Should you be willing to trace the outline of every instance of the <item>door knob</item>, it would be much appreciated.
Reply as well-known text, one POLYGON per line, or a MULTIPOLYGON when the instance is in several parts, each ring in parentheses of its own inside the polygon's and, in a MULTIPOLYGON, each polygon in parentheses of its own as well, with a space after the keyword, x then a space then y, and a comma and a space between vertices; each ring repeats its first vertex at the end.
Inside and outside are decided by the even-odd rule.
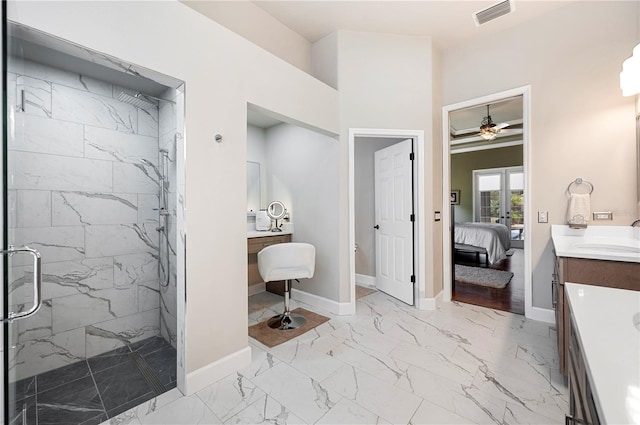
POLYGON ((375 229, 379 229, 379 225, 375 225, 374 228, 375 229))

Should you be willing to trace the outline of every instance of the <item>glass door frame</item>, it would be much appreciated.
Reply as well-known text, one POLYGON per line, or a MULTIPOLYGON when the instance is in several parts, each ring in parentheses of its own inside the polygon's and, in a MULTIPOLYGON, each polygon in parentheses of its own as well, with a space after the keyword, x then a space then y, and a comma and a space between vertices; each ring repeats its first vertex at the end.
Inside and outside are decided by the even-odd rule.
MULTIPOLYGON (((2 150, 0 151, 2 156, 2 173, 0 173, 2 181, 2 249, 8 248, 8 243, 7 172, 8 118, 7 117, 8 95, 8 33, 7 10, 7 2, 3 1, 1 7, 2 23, 2 108, 0 112, 2 115, 2 150)), ((6 425, 10 424, 9 405, 9 363, 7 354, 9 349, 7 336, 9 324, 3 321, 1 337, 2 341, 2 396, 3 420, 6 425)), ((7 295, 9 278, 8 273, 8 257, 3 255, 0 263, 2 268, 2 311, 2 318, 7 317, 9 310, 9 304, 7 295)))

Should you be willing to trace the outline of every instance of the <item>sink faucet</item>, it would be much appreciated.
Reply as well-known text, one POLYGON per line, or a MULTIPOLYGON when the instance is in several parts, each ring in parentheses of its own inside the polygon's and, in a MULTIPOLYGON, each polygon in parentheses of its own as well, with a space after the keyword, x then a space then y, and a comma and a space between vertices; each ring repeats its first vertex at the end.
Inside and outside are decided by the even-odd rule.
POLYGON ((638 219, 634 221, 631 225, 633 227, 640 227, 640 219, 638 219))

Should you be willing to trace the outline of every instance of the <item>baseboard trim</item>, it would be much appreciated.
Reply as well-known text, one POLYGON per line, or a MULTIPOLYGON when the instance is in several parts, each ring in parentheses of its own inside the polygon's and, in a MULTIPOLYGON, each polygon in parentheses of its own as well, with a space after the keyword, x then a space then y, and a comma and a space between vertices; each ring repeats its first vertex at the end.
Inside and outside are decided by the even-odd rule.
POLYGON ((333 314, 342 315, 350 315, 355 314, 355 303, 341 303, 313 294, 293 288, 291 288, 291 294, 293 299, 333 314))
POLYGON ((529 319, 549 323, 555 323, 555 311, 552 309, 548 309, 537 307, 531 307, 530 314, 526 316, 528 320, 529 319))
POLYGON ((434 310, 442 304, 443 296, 443 291, 440 291, 435 297, 431 298, 418 298, 416 308, 420 310, 434 310))
POLYGON ((376 277, 362 274, 357 274, 356 272, 355 277, 356 286, 357 285, 372 288, 376 288, 376 277))
POLYGON ((228 355, 216 361, 194 371, 186 374, 185 391, 187 396, 191 395, 205 388, 220 379, 244 367, 250 365, 251 361, 251 349, 248 345, 247 347, 228 355))
POLYGON ((249 296, 254 295, 261 292, 265 292, 266 290, 266 285, 264 282, 259 284, 254 285, 250 285, 248 288, 248 294, 249 296))

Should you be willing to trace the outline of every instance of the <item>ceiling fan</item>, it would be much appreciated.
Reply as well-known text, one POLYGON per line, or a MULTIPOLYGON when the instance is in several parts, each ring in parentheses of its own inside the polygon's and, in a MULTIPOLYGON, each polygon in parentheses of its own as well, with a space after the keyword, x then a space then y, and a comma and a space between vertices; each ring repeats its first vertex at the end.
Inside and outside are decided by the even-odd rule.
POLYGON ((499 133, 505 128, 511 125, 507 123, 495 124, 492 120, 490 113, 490 106, 491 105, 487 104, 487 116, 484 117, 481 122, 480 131, 479 135, 485 140, 490 141, 496 139, 498 133, 499 133))

